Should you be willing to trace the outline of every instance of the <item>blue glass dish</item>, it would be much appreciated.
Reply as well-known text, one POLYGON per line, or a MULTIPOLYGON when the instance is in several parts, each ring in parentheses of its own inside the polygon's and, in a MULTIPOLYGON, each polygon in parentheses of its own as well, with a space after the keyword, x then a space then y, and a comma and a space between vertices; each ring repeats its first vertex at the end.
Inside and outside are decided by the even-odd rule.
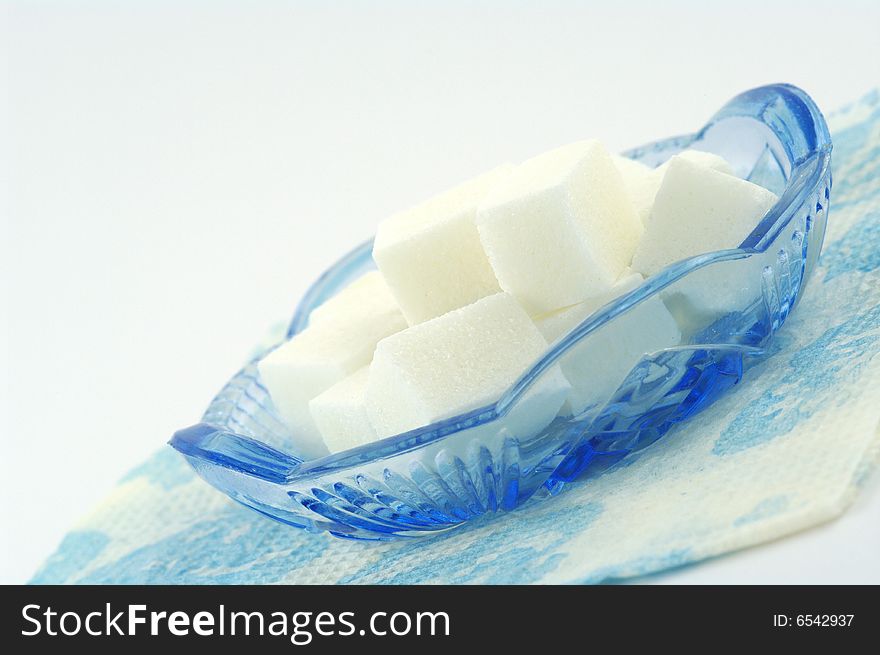
MULTIPOLYGON (((653 143, 624 153, 653 167, 687 147, 719 153, 732 164, 738 174, 774 191, 780 199, 738 248, 699 255, 671 265, 637 288, 602 307, 556 343, 491 406, 340 453, 305 462, 296 457, 296 439, 281 422, 259 377, 255 360, 234 376, 212 401, 200 424, 177 432, 170 441, 204 480, 240 503, 288 525, 348 538, 386 539, 427 534, 452 528, 486 513, 513 509, 533 497, 556 495, 574 478, 596 476, 630 454, 658 440, 673 426, 705 409, 739 381, 750 366, 760 359, 802 293, 822 247, 831 189, 831 142, 825 121, 813 101, 803 91, 788 85, 771 85, 748 91, 732 99, 698 132, 653 143), (559 417, 533 434, 514 434, 504 419, 522 403, 524 394, 552 367, 636 317, 640 305, 653 296, 663 300, 682 327, 681 344, 643 355, 617 390, 575 416, 559 417), (697 311, 688 299, 711 289, 715 311, 697 311)), ((372 266, 371 243, 362 244, 323 274, 301 301, 289 326, 288 339, 306 326, 310 311, 372 266)))

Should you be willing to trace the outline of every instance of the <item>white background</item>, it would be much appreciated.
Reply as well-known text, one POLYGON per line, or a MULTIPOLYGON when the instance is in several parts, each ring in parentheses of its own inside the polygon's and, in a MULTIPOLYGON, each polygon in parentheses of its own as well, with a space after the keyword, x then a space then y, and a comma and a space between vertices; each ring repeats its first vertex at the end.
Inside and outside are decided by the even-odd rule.
MULTIPOLYGON (((371 234, 381 217, 506 160, 515 161, 568 141, 595 135, 615 150, 696 128, 734 93, 766 82, 789 81, 805 88, 827 111, 880 84, 880 2, 663 2, 541 3, 364 4, 183 2, 12 2, 0 8, 0 41, 10 65, 0 70, 0 178, 4 181, 0 267, 3 288, 0 411, 0 582, 25 582, 73 523, 99 501, 126 470, 162 445, 175 429, 194 423, 211 397, 270 325, 289 314, 310 281, 336 257, 371 234)), ((766 546, 654 578, 670 582, 880 582, 880 487, 875 480, 850 513, 833 524, 766 546)))

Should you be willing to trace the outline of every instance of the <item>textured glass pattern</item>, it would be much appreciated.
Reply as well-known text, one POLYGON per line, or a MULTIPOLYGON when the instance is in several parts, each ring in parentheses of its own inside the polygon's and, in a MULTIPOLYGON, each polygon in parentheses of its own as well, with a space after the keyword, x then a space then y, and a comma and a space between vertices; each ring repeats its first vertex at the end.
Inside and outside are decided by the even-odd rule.
MULTIPOLYGON (((670 428, 710 406, 773 350, 773 337, 799 299, 821 249, 831 192, 830 139, 821 113, 804 93, 790 86, 776 85, 751 90, 733 99, 696 134, 656 142, 628 154, 653 166, 688 146, 713 151, 728 159, 739 174, 780 193, 780 200, 738 249, 705 254, 672 265, 634 290, 604 306, 558 342, 492 406, 338 454, 303 463, 295 455, 296 438, 280 423, 253 361, 237 374, 214 399, 199 425, 178 432, 171 441, 206 481, 245 505, 289 525, 351 538, 384 539, 444 530, 489 512, 514 509, 531 497, 555 495, 576 478, 595 476, 663 436, 670 428), (513 434, 503 420, 554 363, 564 363, 592 341, 612 332, 648 299, 660 296, 682 326, 681 344, 641 357, 619 388, 608 397, 598 397, 576 416, 558 418, 534 434, 513 434), (707 314, 694 299, 711 292, 716 310, 707 314)), ((287 336, 304 328, 310 310, 373 265, 368 242, 342 259, 316 282, 297 309, 287 336)))

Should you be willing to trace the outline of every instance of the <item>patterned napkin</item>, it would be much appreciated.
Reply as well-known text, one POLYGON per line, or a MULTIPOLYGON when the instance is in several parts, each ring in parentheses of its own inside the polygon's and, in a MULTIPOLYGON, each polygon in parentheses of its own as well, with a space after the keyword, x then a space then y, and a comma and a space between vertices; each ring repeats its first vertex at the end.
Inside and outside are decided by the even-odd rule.
POLYGON ((302 532, 274 522, 237 505, 196 477, 182 458, 168 446, 126 476, 106 501, 71 531, 33 579, 33 583, 593 583, 659 571, 764 542, 825 522, 843 513, 880 453, 880 119, 880 89, 832 115, 834 184, 826 241, 820 264, 798 308, 778 334, 773 355, 751 371, 742 384, 706 412, 674 430, 661 441, 600 478, 575 484, 559 497, 526 505, 514 513, 491 516, 435 537, 392 543, 353 542, 302 532))

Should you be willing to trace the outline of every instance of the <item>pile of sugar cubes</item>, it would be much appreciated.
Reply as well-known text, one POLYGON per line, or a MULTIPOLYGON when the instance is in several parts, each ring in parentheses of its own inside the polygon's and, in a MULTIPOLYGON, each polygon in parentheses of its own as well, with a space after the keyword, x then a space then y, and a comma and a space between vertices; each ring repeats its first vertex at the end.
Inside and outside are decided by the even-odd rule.
MULTIPOLYGON (((686 150, 655 169, 610 153, 595 139, 563 146, 517 165, 504 165, 380 223, 372 252, 378 271, 369 272, 313 311, 307 328, 260 360, 259 372, 302 457, 313 458, 398 434, 492 404, 556 341, 616 297, 631 290, 669 264, 697 254, 738 246, 777 200, 770 191, 735 176, 727 161, 710 153, 686 150)), ((680 344, 682 330, 662 300, 655 294, 586 339, 541 375, 503 420, 505 430, 524 436, 535 433, 561 414, 576 414, 609 398, 643 355, 680 344)))

